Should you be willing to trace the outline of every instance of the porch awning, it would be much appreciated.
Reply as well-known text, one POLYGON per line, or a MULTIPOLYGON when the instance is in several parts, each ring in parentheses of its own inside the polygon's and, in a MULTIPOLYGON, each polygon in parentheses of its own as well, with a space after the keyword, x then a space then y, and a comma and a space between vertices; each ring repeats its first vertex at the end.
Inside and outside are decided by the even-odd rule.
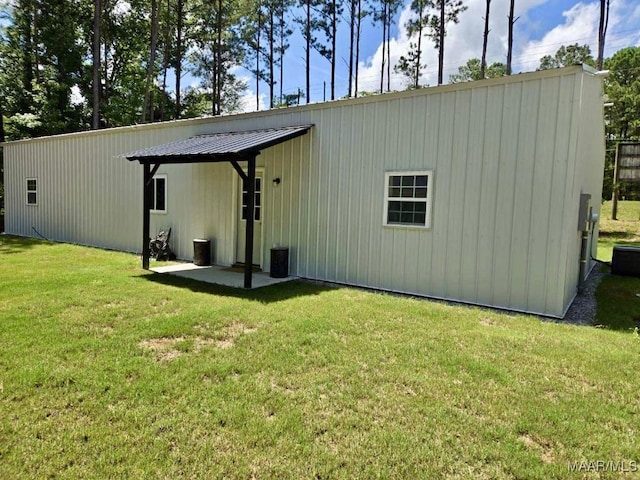
POLYGON ((235 160, 241 160, 258 154, 261 150, 284 142, 305 134, 314 125, 302 125, 249 131, 229 132, 201 135, 127 153, 120 155, 131 161, 157 164, 178 163, 217 162, 235 160))
POLYGON ((245 251, 244 286, 250 289, 252 285, 252 273, 254 216, 256 157, 264 149, 306 134, 313 125, 302 125, 267 129, 209 134, 196 136, 120 155, 131 161, 138 161, 143 167, 143 237, 142 258, 143 268, 149 269, 149 240, 152 185, 153 177, 161 165, 212 162, 229 162, 243 180, 247 191, 247 209, 245 251), (239 165, 240 160, 248 162, 246 172, 239 165))

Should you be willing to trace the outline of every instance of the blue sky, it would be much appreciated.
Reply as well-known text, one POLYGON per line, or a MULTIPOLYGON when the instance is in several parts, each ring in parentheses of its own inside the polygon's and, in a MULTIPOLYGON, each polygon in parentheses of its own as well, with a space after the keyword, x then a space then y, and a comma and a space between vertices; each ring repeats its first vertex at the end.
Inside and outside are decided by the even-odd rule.
MULTIPOLYGON (((599 14, 599 1, 551 0, 516 0, 516 16, 520 17, 515 26, 514 59, 515 72, 535 70, 542 56, 554 53, 562 44, 590 44, 594 57, 597 50, 597 34, 599 14)), ((460 23, 450 27, 445 42, 445 80, 470 58, 480 57, 484 22, 485 0, 465 0, 469 8, 460 16, 460 23)), ((619 49, 628 46, 640 46, 640 3, 636 0, 612 0, 610 21, 607 40, 606 55, 610 55, 619 49)), ((368 19, 363 22, 360 73, 362 90, 375 90, 380 81, 381 45, 381 33, 368 19)), ((506 57, 508 0, 493 0, 491 7, 488 62, 505 61, 506 57)), ((285 93, 292 93, 299 87, 304 90, 304 55, 302 39, 298 31, 291 38, 291 46, 285 59, 285 79, 283 87, 285 93)), ((327 100, 329 95, 330 67, 326 60, 314 54, 312 61, 311 101, 323 101, 323 82, 326 82, 327 100)), ((409 42, 404 24, 410 17, 408 0, 397 16, 397 27, 392 32, 391 52, 392 64, 407 51, 409 42)), ((436 85, 437 63, 437 53, 431 44, 427 42, 423 58, 427 66, 422 84, 436 85)), ((335 94, 339 97, 346 95, 348 85, 346 60, 339 58, 335 94)), ((249 81, 245 110, 256 110, 255 84, 246 70, 238 69, 237 73, 249 81)), ((401 77, 392 73, 392 89, 403 89, 406 81, 401 77)), ((348 46, 348 27, 344 25, 338 35, 338 42, 348 46)), ((261 106, 267 103, 265 84, 261 88, 261 106)), ((342 55, 348 55, 347 48, 343 49, 342 55)))

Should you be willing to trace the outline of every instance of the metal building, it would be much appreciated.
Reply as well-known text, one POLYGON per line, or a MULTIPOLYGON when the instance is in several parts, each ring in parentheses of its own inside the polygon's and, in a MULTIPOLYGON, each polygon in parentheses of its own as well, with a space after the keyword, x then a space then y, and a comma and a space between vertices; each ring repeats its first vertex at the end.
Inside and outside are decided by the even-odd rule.
MULTIPOLYGON (((6 233, 34 237, 36 231, 50 239, 135 252, 142 252, 143 167, 121 155, 153 147, 156 156, 171 155, 167 143, 205 135, 257 132, 304 126, 305 132, 276 144, 257 144, 253 263, 269 271, 269 250, 274 243, 290 247, 290 273, 295 276, 562 317, 575 296, 580 277, 590 269, 599 229, 591 214, 599 214, 604 161, 604 133, 601 77, 587 67, 579 66, 488 80, 245 114, 151 124, 12 142, 5 144, 6 233)), ((171 226, 173 247, 180 258, 192 259, 194 238, 211 239, 214 263, 226 265, 244 261, 246 213, 239 170, 248 166, 240 156, 235 167, 230 161, 188 163, 160 164, 152 182, 150 233, 171 226)))

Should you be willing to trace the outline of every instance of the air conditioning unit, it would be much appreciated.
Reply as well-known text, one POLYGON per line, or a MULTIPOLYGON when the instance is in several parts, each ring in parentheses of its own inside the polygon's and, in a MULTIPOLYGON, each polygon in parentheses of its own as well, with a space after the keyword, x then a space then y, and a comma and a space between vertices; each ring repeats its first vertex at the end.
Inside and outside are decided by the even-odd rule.
POLYGON ((612 274, 619 275, 623 275, 640 277, 640 247, 624 245, 616 245, 613 250, 612 267, 612 274))

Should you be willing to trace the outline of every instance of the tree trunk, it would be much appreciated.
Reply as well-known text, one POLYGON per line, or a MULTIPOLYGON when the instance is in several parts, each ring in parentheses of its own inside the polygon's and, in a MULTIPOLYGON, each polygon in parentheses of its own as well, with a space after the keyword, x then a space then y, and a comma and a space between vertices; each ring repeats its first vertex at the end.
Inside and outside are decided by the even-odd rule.
POLYGON ((383 93, 384 89, 384 82, 385 62, 386 48, 385 50, 386 31, 387 23, 386 19, 387 15, 387 4, 385 0, 383 0, 383 17, 382 24, 383 22, 382 45, 382 55, 381 70, 380 89, 380 93, 383 93))
POLYGON ((32 24, 29 29, 29 37, 30 35, 29 43, 31 47, 30 51, 32 52, 34 64, 33 65, 33 69, 35 80, 38 85, 42 84, 41 78, 40 59, 39 51, 38 47, 39 43, 39 39, 37 34, 39 30, 39 24, 38 11, 34 5, 33 9, 32 24))
POLYGON ((147 67, 145 87, 145 94, 143 103, 141 123, 146 123, 147 119, 147 113, 150 112, 150 121, 153 122, 153 102, 151 92, 151 86, 154 70, 157 45, 158 27, 158 15, 157 0, 151 0, 151 35, 150 42, 149 59, 147 67))
POLYGON ((415 86, 416 90, 419 86, 420 73, 421 65, 421 56, 422 52, 421 47, 421 43, 423 31, 423 12, 421 8, 419 15, 419 24, 417 44, 417 49, 416 68, 414 88, 415 86))
POLYGON ((443 75, 444 53, 445 22, 445 12, 446 0, 440 0, 440 19, 439 42, 439 56, 438 79, 438 85, 441 85, 443 82, 443 75))
POLYGON ((5 141, 5 134, 4 117, 3 119, 4 111, 0 102, 0 143, 4 143, 5 141))
POLYGON ((100 128, 99 122, 100 120, 100 79, 101 49, 100 36, 101 0, 94 0, 93 38, 93 56, 92 61, 93 65, 92 88, 93 100, 92 123, 92 129, 96 130, 100 128))
POLYGON ((610 0, 600 0, 600 15, 599 26, 597 67, 598 71, 603 69, 604 53, 606 34, 608 26, 609 16, 609 10, 610 0))
POLYGON ((387 22, 387 40, 386 44, 387 50, 387 92, 391 91, 390 90, 391 66, 390 47, 390 35, 392 19, 391 12, 391 7, 389 7, 387 22))
MULTIPOLYGON (((20 28, 22 29, 21 35, 24 40, 24 48, 21 53, 23 58, 24 65, 22 75, 22 88, 26 94, 31 94, 33 89, 34 70, 33 65, 33 55, 34 53, 32 35, 32 22, 33 20, 30 2, 27 2, 24 8, 28 10, 27 17, 28 15, 27 22, 23 17, 20 28)), ((30 106, 28 105, 21 105, 21 108, 26 109, 30 106)))
POLYGON ((333 0, 332 5, 333 5, 332 16, 332 39, 331 62, 331 100, 335 100, 335 84, 336 62, 336 45, 337 23, 337 7, 336 0, 333 0))
POLYGON ((182 64, 182 55, 183 15, 184 0, 177 0, 177 11, 176 44, 175 80, 175 93, 176 97, 175 102, 176 117, 178 120, 181 116, 181 86, 182 64))
POLYGON ((355 0, 350 0, 349 6, 350 8, 350 16, 349 20, 350 34, 349 54, 348 75, 348 98, 352 97, 353 66, 354 54, 354 46, 355 24, 355 0))
POLYGON ((262 13, 259 7, 257 20, 256 41, 256 74, 255 72, 256 80, 256 111, 260 110, 259 109, 259 92, 260 70, 260 46, 262 23, 261 21, 262 17, 262 13))
POLYGON ((215 98, 214 115, 221 115, 221 109, 222 77, 223 79, 222 56, 223 10, 223 4, 222 0, 217 0, 217 23, 216 58, 215 77, 216 75, 214 96, 215 98))
MULTIPOLYGON (((109 46, 108 29, 103 29, 101 33, 103 49, 102 66, 103 64, 102 73, 103 76, 100 87, 100 100, 101 106, 108 105, 110 100, 110 86, 112 83, 113 77, 115 74, 115 68, 112 69, 111 76, 108 74, 109 70, 109 46)), ((105 25, 109 23, 109 12, 107 9, 106 1, 102 1, 102 5, 103 9, 101 13, 101 23, 105 25)), ((109 119, 104 117, 104 123, 107 128, 109 125, 109 119)))
POLYGON ((270 96, 269 105, 272 110, 274 106, 274 92, 275 88, 274 67, 274 45, 275 41, 274 34, 274 22, 275 20, 273 6, 272 4, 269 8, 270 19, 269 26, 269 86, 270 96))
POLYGON ((355 73, 354 96, 356 97, 358 96, 359 64, 360 44, 361 24, 361 0, 357 0, 357 18, 356 31, 355 46, 356 50, 355 57, 355 73))
POLYGON ((167 76, 170 59, 170 41, 169 16, 171 5, 171 0, 167 0, 167 10, 166 23, 164 26, 164 46, 163 71, 162 92, 162 96, 159 111, 159 120, 164 122, 165 104, 165 100, 167 96, 166 88, 167 84, 167 76))
POLYGON ((513 27, 515 22, 514 17, 514 10, 515 0, 510 0, 510 7, 508 21, 508 46, 507 55, 506 74, 511 76, 512 72, 512 62, 513 40, 513 27))
POLYGON ((307 15, 307 19, 305 27, 306 31, 306 46, 305 51, 306 59, 306 103, 309 104, 310 102, 310 61, 311 39, 311 0, 307 0, 306 5, 307 9, 306 13, 307 15))
POLYGON ((481 63, 480 70, 480 75, 481 79, 485 79, 486 62, 486 58, 488 41, 489 29, 489 24, 490 8, 491 0, 486 0, 485 23, 484 27, 483 44, 481 63))
POLYGON ((285 50, 284 46, 285 26, 286 26, 284 17, 285 13, 285 8, 286 7, 282 6, 280 12, 279 26, 280 28, 279 37, 280 37, 279 60, 279 103, 282 103, 283 95, 283 73, 284 69, 283 64, 284 50, 285 50))

